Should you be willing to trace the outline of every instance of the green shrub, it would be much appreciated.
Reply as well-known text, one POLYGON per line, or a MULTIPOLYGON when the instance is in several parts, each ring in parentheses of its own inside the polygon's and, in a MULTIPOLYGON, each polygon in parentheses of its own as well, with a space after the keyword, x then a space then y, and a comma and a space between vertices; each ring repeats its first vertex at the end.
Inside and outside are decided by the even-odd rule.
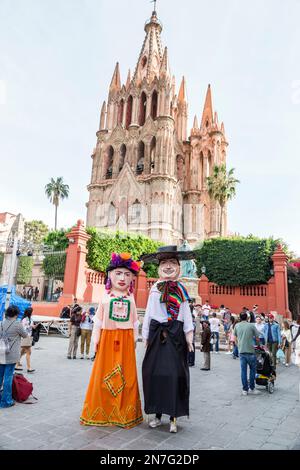
POLYGON ((52 252, 54 253, 47 254, 44 259, 42 267, 43 267, 44 274, 50 278, 57 279, 63 279, 64 277, 65 268, 66 262, 66 253, 62 252, 56 252, 58 253, 52 252))
POLYGON ((217 238, 210 239, 205 241, 196 262, 198 272, 201 276, 201 267, 205 265, 206 271, 206 275, 210 281, 219 285, 238 286, 267 283, 271 276, 270 270, 273 266, 271 258, 279 241, 272 238, 266 239, 261 239, 251 236, 247 237, 217 238))
POLYGON ((18 260, 17 277, 17 284, 28 284, 30 281, 32 276, 32 272, 34 261, 32 257, 30 256, 19 256, 18 260))
MULTIPOLYGON (((87 231, 91 237, 87 244, 88 251, 87 262, 90 268, 99 271, 104 272, 110 260, 112 252, 131 252, 133 259, 137 260, 141 255, 156 252, 161 243, 150 239, 142 235, 123 232, 119 232, 99 231, 95 228, 88 227, 87 231)), ((153 265, 148 265, 143 268, 147 274, 148 277, 157 277, 157 266, 153 265)))

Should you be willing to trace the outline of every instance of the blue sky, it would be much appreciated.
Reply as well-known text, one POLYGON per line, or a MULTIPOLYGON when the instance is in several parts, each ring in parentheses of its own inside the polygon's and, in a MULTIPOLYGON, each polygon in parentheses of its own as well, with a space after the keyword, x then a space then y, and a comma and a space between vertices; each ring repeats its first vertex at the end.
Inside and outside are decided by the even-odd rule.
MULTIPOLYGON (((53 227, 54 211, 44 194, 44 187, 51 177, 62 176, 70 186, 70 198, 59 207, 59 225, 67 227, 86 215, 87 189, 91 171, 91 153, 95 145, 101 105, 106 96, 116 60, 120 62, 122 81, 126 80, 128 68, 134 69, 144 38, 144 22, 151 15, 152 6, 148 0, 105 1, 101 0, 0 0, 0 158, 1 164, 0 211, 21 212, 27 219, 40 218, 53 227)), ((300 255, 299 181, 300 165, 300 0, 262 0, 213 0, 206 2, 195 0, 158 0, 158 14, 164 26, 162 38, 169 51, 171 70, 176 77, 177 90, 182 76, 186 78, 189 103, 190 127, 195 114, 201 117, 207 85, 211 82, 214 108, 224 122, 228 141, 228 167, 234 167, 241 182, 237 190, 237 197, 228 207, 229 231, 250 234, 281 237, 300 255)))

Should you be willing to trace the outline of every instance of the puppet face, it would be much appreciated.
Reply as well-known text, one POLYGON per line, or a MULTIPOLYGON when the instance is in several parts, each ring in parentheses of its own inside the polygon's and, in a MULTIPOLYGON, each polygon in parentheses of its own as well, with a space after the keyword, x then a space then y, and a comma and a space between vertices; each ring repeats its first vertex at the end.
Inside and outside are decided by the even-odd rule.
POLYGON ((120 291, 128 291, 130 284, 133 279, 133 275, 131 271, 130 271, 126 268, 118 268, 109 272, 109 276, 111 280, 112 285, 112 289, 114 289, 120 291))
POLYGON ((180 271, 180 266, 178 260, 174 258, 175 259, 168 259, 160 261, 159 268, 158 267, 159 278, 166 281, 171 280, 175 280, 179 277, 180 271))

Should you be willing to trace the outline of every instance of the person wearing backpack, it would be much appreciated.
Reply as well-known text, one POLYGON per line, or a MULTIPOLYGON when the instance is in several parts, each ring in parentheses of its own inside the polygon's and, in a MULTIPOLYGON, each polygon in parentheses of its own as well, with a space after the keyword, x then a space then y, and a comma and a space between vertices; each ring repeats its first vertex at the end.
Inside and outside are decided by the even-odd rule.
POLYGON ((21 322, 17 321, 18 316, 20 315, 20 311, 18 307, 12 305, 7 308, 4 321, 0 322, 0 389, 3 384, 3 389, 1 393, 0 408, 7 408, 13 406, 15 403, 12 397, 12 385, 14 372, 16 364, 20 359, 21 338, 26 338, 28 335, 24 327, 21 322))

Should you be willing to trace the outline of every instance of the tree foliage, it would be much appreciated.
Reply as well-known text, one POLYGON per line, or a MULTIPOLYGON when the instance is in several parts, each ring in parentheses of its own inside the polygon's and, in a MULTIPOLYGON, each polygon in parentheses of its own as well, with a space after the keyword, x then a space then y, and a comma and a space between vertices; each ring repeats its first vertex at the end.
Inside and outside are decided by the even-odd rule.
POLYGON ((69 195, 69 186, 63 182, 63 177, 59 177, 55 179, 51 177, 50 183, 48 183, 45 187, 45 193, 48 198, 55 207, 55 231, 57 228, 57 209, 59 205, 60 201, 66 198, 67 199, 69 195))
POLYGON ((273 267, 271 256, 272 256, 279 241, 272 238, 263 239, 251 236, 247 237, 216 238, 205 240, 196 262, 198 273, 201 274, 201 267, 205 265, 206 271, 206 275, 210 281, 219 285, 238 286, 267 283, 272 275, 270 271, 273 267))
POLYGON ((41 245, 49 230, 48 226, 43 222, 40 220, 34 220, 25 222, 24 239, 25 244, 29 247, 33 246, 33 251, 36 251, 37 247, 41 245))
POLYGON ((298 315, 300 315, 300 269, 288 265, 288 290, 289 304, 289 308, 292 314, 293 319, 297 319, 298 315))
MULTIPOLYGON (((104 272, 110 260, 112 252, 131 252, 133 259, 137 260, 141 255, 156 252, 161 243, 150 239, 142 235, 137 235, 120 231, 116 232, 100 231, 91 227, 86 230, 92 236, 87 245, 88 249, 87 261, 90 268, 99 271, 104 272)), ((154 265, 150 265, 143 268, 147 274, 148 277, 157 277, 157 267, 154 265)))
POLYGON ((50 247, 55 251, 61 251, 65 250, 68 246, 68 239, 65 235, 70 232, 70 229, 64 230, 66 229, 59 229, 61 230, 56 230, 50 231, 44 239, 43 241, 46 246, 50 247))
POLYGON ((32 271, 34 262, 33 257, 29 256, 19 256, 18 258, 17 279, 17 284, 27 284, 30 282, 32 275, 32 271))
POLYGON ((221 237, 223 234, 223 228, 222 226, 224 209, 227 202, 235 197, 236 193, 236 184, 240 182, 239 180, 234 177, 234 168, 230 169, 227 173, 226 164, 219 165, 214 165, 213 170, 212 176, 207 177, 207 184, 209 196, 220 205, 221 211, 220 215, 219 228, 219 232, 221 237))

